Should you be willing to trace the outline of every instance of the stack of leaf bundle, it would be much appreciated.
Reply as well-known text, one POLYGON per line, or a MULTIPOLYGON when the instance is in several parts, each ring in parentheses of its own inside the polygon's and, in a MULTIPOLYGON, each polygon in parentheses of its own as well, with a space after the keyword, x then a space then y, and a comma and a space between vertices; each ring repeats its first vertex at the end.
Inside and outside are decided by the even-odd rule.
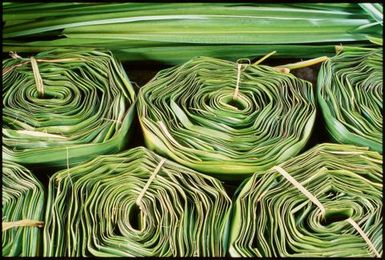
POLYGON ((29 58, 22 58, 15 53, 11 59, 3 60, 3 158, 23 164, 37 164, 61 167, 66 166, 90 159, 97 155, 119 151, 123 149, 128 140, 131 123, 135 114, 135 93, 122 67, 109 52, 66 49, 45 52, 29 58))
POLYGON ((162 158, 143 147, 139 147, 114 155, 102 155, 88 162, 69 169, 60 171, 53 175, 49 184, 46 223, 44 231, 44 256, 222 256, 226 254, 228 229, 231 201, 219 181, 162 158))
POLYGON ((265 65, 236 63, 207 57, 198 57, 178 66, 161 71, 151 81, 141 88, 138 97, 138 114, 147 147, 180 163, 196 170, 216 176, 221 179, 239 179, 258 170, 265 170, 297 154, 305 145, 311 133, 316 113, 312 87, 309 82, 299 79, 289 73, 265 65))
POLYGON ((320 144, 310 150, 267 171, 257 172, 241 187, 235 203, 230 236, 230 255, 235 256, 289 257, 381 257, 383 248, 382 227, 382 157, 378 152, 370 151, 365 148, 348 145, 334 144, 320 144))
POLYGON ((3 161, 2 166, 2 256, 39 256, 42 252, 42 242, 44 210, 44 192, 42 184, 33 176, 31 172, 24 167, 15 163, 8 161, 3 161))
POLYGON ((376 48, 368 49, 348 47, 342 47, 342 52, 323 64, 320 70, 318 78, 318 100, 323 113, 327 128, 332 138, 341 143, 360 145, 382 153, 382 141, 383 127, 382 122, 383 118, 382 114, 383 108, 383 52, 382 48, 376 48))
POLYGON ((107 48, 118 54, 120 59, 135 60, 157 60, 174 64, 184 62, 196 56, 210 56, 234 61, 240 57, 254 57, 276 50, 278 57, 310 58, 325 55, 333 55, 335 44, 348 43, 363 46, 370 44, 369 40, 377 40, 382 38, 382 4, 268 4, 246 3, 164 3, 160 4, 136 3, 119 3, 115 4, 97 3, 24 3, 4 2, 3 7, 3 41, 5 51, 25 51, 33 52, 62 47, 75 46, 107 48))

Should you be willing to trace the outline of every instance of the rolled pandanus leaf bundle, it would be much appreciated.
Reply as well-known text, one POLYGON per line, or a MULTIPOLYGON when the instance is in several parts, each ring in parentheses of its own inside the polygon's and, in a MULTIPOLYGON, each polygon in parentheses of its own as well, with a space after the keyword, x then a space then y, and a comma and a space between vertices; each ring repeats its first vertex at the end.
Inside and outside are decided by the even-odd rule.
POLYGON ((68 49, 39 53, 34 57, 22 58, 16 54, 12 54, 13 58, 3 61, 3 158, 23 164, 36 164, 56 166, 61 167, 78 163, 92 158, 96 155, 120 151, 128 141, 130 127, 135 112, 134 103, 135 93, 122 67, 109 52, 68 49))
POLYGON ((42 242, 44 211, 44 192, 42 184, 38 181, 28 169, 14 162, 4 160, 2 166, 2 256, 39 256, 42 252, 42 242))
POLYGON ((201 174, 159 156, 143 147, 139 147, 117 154, 100 156, 91 161, 56 173, 50 180, 48 194, 48 206, 44 236, 45 256, 224 256, 227 251, 227 235, 231 202, 220 182, 215 178, 201 174))
POLYGON ((236 63, 208 57, 198 57, 178 66, 161 71, 141 89, 138 95, 138 114, 147 147, 190 168, 226 179, 235 179, 252 173, 258 170, 267 169, 295 155, 304 147, 311 133, 315 118, 315 104, 311 83, 297 78, 281 69, 240 61, 236 63))
POLYGON ((235 256, 286 257, 381 257, 383 248, 382 227, 382 157, 379 153, 360 147, 350 145, 332 144, 320 144, 308 151, 268 170, 255 173, 240 189, 235 204, 232 221, 230 240, 230 255, 235 256))
POLYGON ((318 78, 318 98, 321 109, 324 116, 327 128, 332 138, 341 143, 358 145, 368 147, 372 150, 377 151, 382 153, 382 136, 383 132, 382 123, 383 118, 382 114, 383 104, 383 48, 371 49, 355 48, 343 47, 343 51, 323 64, 321 67, 318 78))

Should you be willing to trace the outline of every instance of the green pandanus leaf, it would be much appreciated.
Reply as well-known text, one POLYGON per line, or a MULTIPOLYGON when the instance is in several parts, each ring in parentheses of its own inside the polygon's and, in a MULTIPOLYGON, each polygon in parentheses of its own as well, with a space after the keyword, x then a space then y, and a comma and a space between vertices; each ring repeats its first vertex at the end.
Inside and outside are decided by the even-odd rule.
POLYGON ((383 92, 383 52, 382 48, 373 49, 367 48, 366 49, 347 47, 339 47, 343 51, 322 65, 318 77, 318 97, 320 105, 326 124, 328 130, 333 139, 341 143, 360 145, 382 153, 382 138, 383 130, 382 126, 383 92))
POLYGON ((135 93, 122 67, 109 52, 97 51, 87 51, 72 49, 66 49, 39 53, 35 57, 23 58, 13 53, 13 58, 3 61, 3 158, 24 164, 36 164, 56 166, 61 167, 75 164, 102 154, 120 151, 127 144, 131 125, 135 112, 135 93))
POLYGON ((232 221, 230 239, 230 256, 279 257, 381 257, 383 249, 382 226, 382 157, 378 152, 369 151, 365 148, 350 145, 332 144, 325 143, 316 146, 308 151, 266 171, 258 171, 241 187, 235 203, 232 221))
POLYGON ((199 57, 179 66, 161 71, 148 83, 142 87, 138 95, 138 115, 143 130, 146 145, 157 152, 191 168, 226 179, 238 179, 262 169, 266 169, 295 155, 304 147, 311 133, 315 118, 315 103, 311 84, 294 76, 283 69, 253 64, 243 64, 205 57, 199 57))
POLYGON ((50 180, 48 194, 48 208, 45 220, 44 239, 44 256, 224 256, 227 251, 227 235, 231 202, 220 182, 212 177, 201 174, 159 156, 143 147, 139 147, 117 154, 100 156, 89 162, 55 173, 50 180))
POLYGON ((4 160, 2 164, 2 255, 15 257, 22 256, 42 256, 42 240, 44 221, 43 223, 45 209, 44 192, 43 186, 28 169, 16 163, 10 161, 4 160))
POLYGON ((13 3, 4 4, 3 20, 5 24, 3 31, 3 51, 33 52, 62 47, 81 46, 86 47, 107 48, 120 55, 119 59, 130 60, 155 60, 170 64, 185 62, 198 55, 202 55, 225 59, 235 60, 241 57, 254 57, 274 50, 278 51, 276 57, 291 57, 312 58, 332 54, 335 44, 345 43, 356 44, 360 46, 370 45, 369 38, 382 39, 382 24, 378 22, 382 15, 382 6, 378 4, 363 4, 363 9, 357 4, 271 4, 245 3, 165 3, 161 4, 135 3, 119 3, 115 4, 95 3, 71 3, 71 5, 60 3, 29 4, 13 3))

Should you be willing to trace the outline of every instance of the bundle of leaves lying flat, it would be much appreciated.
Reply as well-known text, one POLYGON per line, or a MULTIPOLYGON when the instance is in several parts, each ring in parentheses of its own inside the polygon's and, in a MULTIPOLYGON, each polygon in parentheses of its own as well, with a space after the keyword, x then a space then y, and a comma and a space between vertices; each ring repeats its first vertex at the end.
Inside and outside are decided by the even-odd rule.
POLYGON ((227 236, 231 201, 219 181, 162 158, 142 147, 138 147, 119 154, 100 156, 91 161, 66 170, 59 171, 50 178, 48 194, 48 203, 44 233, 44 256, 224 256, 227 250, 227 236))
POLYGON ((148 83, 142 87, 138 95, 138 114, 147 147, 188 167, 226 179, 243 177, 258 170, 267 169, 297 154, 305 145, 310 135, 315 119, 315 103, 311 84, 290 74, 271 67, 254 64, 237 63, 206 57, 198 57, 182 65, 161 71, 148 83))
POLYGON ((343 47, 343 51, 322 65, 318 77, 318 98, 326 123, 328 131, 335 140, 341 143, 354 144, 367 147, 371 149, 382 153, 382 136, 383 132, 382 123, 383 118, 382 114, 383 104, 383 48, 368 49, 343 47))
POLYGON ((121 65, 108 52, 67 49, 40 53, 30 58, 22 58, 13 53, 13 58, 3 61, 3 158, 24 164, 41 164, 59 166, 69 165, 92 158, 97 155, 121 150, 127 142, 130 126, 135 112, 134 103, 134 91, 121 65))
POLYGON ((4 160, 2 164, 2 256, 36 256, 41 255, 42 245, 42 232, 44 212, 44 191, 41 184, 32 174, 29 170, 22 166, 12 162, 4 160))
POLYGON ((40 51, 60 47, 77 46, 107 48, 119 54, 119 58, 134 60, 158 60, 168 63, 177 63, 184 62, 198 55, 202 55, 235 60, 240 57, 254 57, 274 50, 278 51, 276 57, 298 57, 307 58, 333 54, 335 44, 345 43, 370 44, 369 40, 382 38, 382 4, 366 4, 363 9, 357 4, 271 4, 241 3, 164 3, 160 4, 136 3, 101 4, 95 3, 4 3, 3 20, 5 24, 3 34, 5 51, 40 51))
POLYGON ((256 173, 242 186, 237 198, 233 214, 230 239, 230 255, 235 256, 286 257, 381 257, 383 248, 382 227, 382 157, 378 152, 369 151, 365 148, 348 145, 334 144, 321 144, 300 155, 266 171, 256 173))

